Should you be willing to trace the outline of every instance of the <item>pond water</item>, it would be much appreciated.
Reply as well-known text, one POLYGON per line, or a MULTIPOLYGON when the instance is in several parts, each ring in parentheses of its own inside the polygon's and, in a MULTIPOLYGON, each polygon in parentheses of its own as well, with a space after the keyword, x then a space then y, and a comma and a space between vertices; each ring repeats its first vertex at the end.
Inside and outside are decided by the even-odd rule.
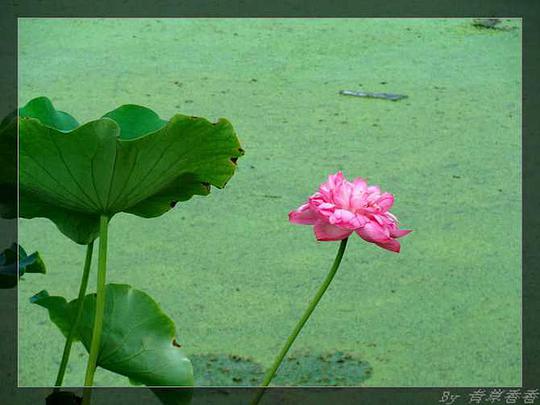
MULTIPOLYGON (((237 173, 223 190, 215 190, 207 197, 195 197, 159 218, 148 220, 122 213, 111 221, 108 281, 129 284, 150 294, 176 323, 177 338, 188 355, 201 360, 210 353, 222 358, 241 356, 267 369, 328 270, 339 244, 315 241, 311 228, 288 224, 287 212, 299 206, 329 174, 341 170, 350 178, 361 176, 397 196, 393 210, 405 228, 415 231, 402 240, 401 254, 387 252, 354 236, 336 278, 293 347, 303 353, 349 353, 358 364, 370 364, 370 377, 359 382, 354 372, 339 385, 390 386, 520 386, 521 375, 521 20, 504 20, 496 29, 476 26, 468 19, 125 19, 22 19, 19 24, 20 106, 36 96, 48 96, 58 109, 70 112, 82 123, 126 103, 145 105, 167 119, 177 112, 209 118, 227 117, 235 127, 246 154, 238 162, 237 173), (398 93, 409 97, 398 101, 352 97, 338 94, 342 90, 398 93)), ((48 386, 54 381, 65 340, 42 309, 29 303, 28 298, 42 289, 73 299, 77 294, 85 249, 62 236, 48 219, 20 220, 20 242, 28 252, 39 251, 48 267, 48 274, 27 276, 19 286, 19 385, 48 386)), ((82 385, 87 354, 79 343, 74 347, 64 385, 82 385)), ((95 385, 128 385, 128 379, 98 368, 95 385)), ((95 269, 89 287, 94 289, 95 269)))

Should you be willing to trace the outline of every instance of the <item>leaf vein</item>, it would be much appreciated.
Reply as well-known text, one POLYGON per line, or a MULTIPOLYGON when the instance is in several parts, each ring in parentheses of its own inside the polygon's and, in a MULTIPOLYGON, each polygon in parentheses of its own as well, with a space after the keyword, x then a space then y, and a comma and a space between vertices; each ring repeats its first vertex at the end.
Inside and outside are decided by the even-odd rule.
POLYGON ((118 154, 118 146, 115 142, 115 153, 113 167, 109 184, 109 187, 106 200, 106 205, 108 209, 110 206, 109 201, 114 178, 116 173, 116 169, 118 154))
MULTIPOLYGON (((24 155, 34 161, 36 165, 61 187, 77 201, 85 207, 93 211, 94 207, 88 204, 88 202, 79 197, 60 182, 43 166, 41 164, 34 156, 30 155, 24 155)), ((50 189, 46 189, 51 193, 58 199, 58 193, 50 189)), ((76 206, 72 201, 70 201, 71 205, 76 206)), ((41 185, 39 187, 47 188, 41 185)), ((65 197, 63 201, 67 201, 65 197)), ((30 175, 32 173, 26 172, 30 175)), ((61 199, 64 197, 59 197, 61 199)))
POLYGON ((134 171, 135 166, 137 163, 139 152, 138 148, 135 148, 135 156, 132 163, 127 177, 125 181, 124 180, 124 184, 114 200, 110 205, 109 203, 109 207, 113 207, 117 202, 122 195, 128 184, 132 174, 134 171))
POLYGON ((105 361, 117 352, 123 345, 129 337, 132 331, 150 321, 152 321, 161 317, 159 316, 153 316, 149 318, 148 318, 143 321, 142 321, 131 327, 130 328, 125 334, 123 339, 119 342, 116 345, 112 350, 111 348, 112 351, 107 354, 106 357, 102 358, 101 361, 105 361))
POLYGON ((94 206, 94 208, 98 210, 99 212, 99 207, 95 202, 84 190, 80 184, 76 179, 64 158, 64 157, 58 145, 54 136, 53 134, 53 136, 49 136, 56 148, 59 156, 69 175, 70 175, 74 182, 82 193, 84 195, 85 195, 94 206))
MULTIPOLYGON (((126 195, 126 201, 129 201, 134 192, 136 193, 139 190, 144 190, 143 184, 149 176, 155 169, 165 154, 170 148, 172 145, 172 137, 169 137, 169 143, 165 146, 158 159, 156 159, 153 165, 146 173, 140 181, 136 184, 132 188, 126 195)), ((168 127, 165 131, 165 137, 170 134, 168 127)), ((136 199, 135 202, 139 202, 136 199)))

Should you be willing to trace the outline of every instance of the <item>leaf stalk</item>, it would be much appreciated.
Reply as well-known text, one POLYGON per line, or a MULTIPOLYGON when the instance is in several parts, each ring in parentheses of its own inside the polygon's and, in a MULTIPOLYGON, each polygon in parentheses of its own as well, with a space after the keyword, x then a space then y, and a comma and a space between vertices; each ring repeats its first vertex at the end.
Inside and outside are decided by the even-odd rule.
MULTIPOLYGON (((78 325, 80 319, 82 314, 84 297, 85 297, 91 265, 94 243, 93 241, 87 245, 85 261, 83 270, 83 274, 81 279, 78 296, 78 301, 76 310, 76 314, 66 341, 64 348, 59 370, 56 378, 55 387, 62 387, 62 384, 70 354, 71 349, 78 325)), ((59 389, 55 388, 55 392, 59 389)))
MULTIPOLYGON (((97 289, 94 324, 91 343, 84 384, 85 387, 91 387, 93 383, 95 371, 99 354, 101 334, 103 323, 105 304, 105 286, 106 276, 108 226, 109 218, 105 215, 101 215, 100 220, 99 252, 98 263, 97 289)), ((91 396, 91 390, 84 389, 82 405, 89 405, 91 396)))
MULTIPOLYGON (((318 290, 316 294, 312 299, 303 315, 300 319, 283 347, 274 361, 273 365, 268 371, 260 387, 267 387, 270 383, 281 364, 284 358, 305 324, 329 286, 337 271, 341 262, 347 244, 348 238, 341 241, 338 251, 332 266, 323 283, 318 290)), ((250 404, 254 405, 258 404, 265 391, 264 389, 259 390, 256 397, 250 404)))

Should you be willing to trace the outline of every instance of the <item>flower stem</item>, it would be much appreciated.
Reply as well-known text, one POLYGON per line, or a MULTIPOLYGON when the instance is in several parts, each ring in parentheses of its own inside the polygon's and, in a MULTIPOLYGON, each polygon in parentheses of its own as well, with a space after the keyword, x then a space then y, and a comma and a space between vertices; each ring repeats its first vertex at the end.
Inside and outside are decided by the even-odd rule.
MULTIPOLYGON (((305 324, 329 286, 339 267, 347 244, 348 238, 342 240, 333 264, 323 283, 311 301, 308 307, 299 321, 275 360, 272 366, 265 376, 263 381, 261 387, 267 387, 270 383, 283 360, 292 345, 305 324)), ((258 404, 265 390, 260 390, 252 405, 258 404)))
MULTIPOLYGON (((91 265, 94 242, 93 241, 87 245, 85 261, 83 270, 83 274, 81 279, 76 310, 76 314, 74 319, 64 347, 63 353, 60 366, 55 383, 55 387, 60 387, 62 384, 66 369, 70 354, 70 352, 80 318, 82 314, 84 297, 85 297, 88 281, 91 265)), ((59 388, 55 388, 56 392, 59 388)))
MULTIPOLYGON (((101 333, 102 329, 105 304, 105 288, 106 272, 107 250, 108 216, 102 215, 100 219, 99 253, 98 262, 97 289, 94 323, 91 343, 84 384, 85 387, 92 386, 99 353, 101 333)), ((91 391, 85 390, 82 404, 86 405, 90 403, 91 391)))

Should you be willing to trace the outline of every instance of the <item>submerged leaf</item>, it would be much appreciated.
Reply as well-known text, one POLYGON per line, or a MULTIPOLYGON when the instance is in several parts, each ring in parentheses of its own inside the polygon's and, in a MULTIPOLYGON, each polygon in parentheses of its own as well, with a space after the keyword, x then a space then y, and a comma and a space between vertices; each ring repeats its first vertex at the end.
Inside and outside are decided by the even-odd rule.
MULTIPOLYGON (((372 375, 372 368, 369 363, 359 358, 357 354, 342 352, 324 352, 310 351, 308 352, 294 352, 288 355, 279 369, 273 381, 273 386, 359 386, 372 375)), ((196 386, 256 386, 263 380, 265 373, 263 366, 250 357, 220 353, 208 353, 190 355, 195 372, 196 380, 196 386)))
MULTIPOLYGON (((106 301, 102 333, 97 365, 127 377, 133 382, 150 386, 193 386, 193 372, 191 363, 176 342, 174 322, 163 312, 155 301, 145 293, 123 284, 107 284, 105 290, 106 301)), ((69 329, 76 310, 77 300, 67 303, 63 297, 51 297, 45 291, 31 298, 31 301, 48 309, 50 318, 66 336, 69 329)), ((85 297, 83 305, 83 313, 78 326, 78 336, 88 351, 90 346, 94 321, 96 294, 90 294, 85 297)))
POLYGON ((297 352, 293 353, 287 357, 277 372, 271 385, 279 386, 360 386, 366 379, 370 378, 373 370, 370 364, 366 361, 360 358, 356 354, 338 351, 318 353, 312 351, 308 352, 297 352))
POLYGON ((42 97, 33 100, 20 110, 20 136, 19 143, 20 163, 20 215, 25 218, 44 217, 51 219, 63 233, 78 243, 85 245, 97 237, 100 215, 112 216, 119 212, 126 212, 145 217, 159 216, 169 210, 179 201, 186 201, 194 195, 208 195, 211 185, 222 188, 234 174, 237 159, 243 153, 232 125, 224 118, 213 124, 205 119, 177 114, 168 121, 161 120, 152 110, 137 105, 125 105, 108 113, 100 119, 78 126, 72 116, 55 110, 48 99, 42 97))

